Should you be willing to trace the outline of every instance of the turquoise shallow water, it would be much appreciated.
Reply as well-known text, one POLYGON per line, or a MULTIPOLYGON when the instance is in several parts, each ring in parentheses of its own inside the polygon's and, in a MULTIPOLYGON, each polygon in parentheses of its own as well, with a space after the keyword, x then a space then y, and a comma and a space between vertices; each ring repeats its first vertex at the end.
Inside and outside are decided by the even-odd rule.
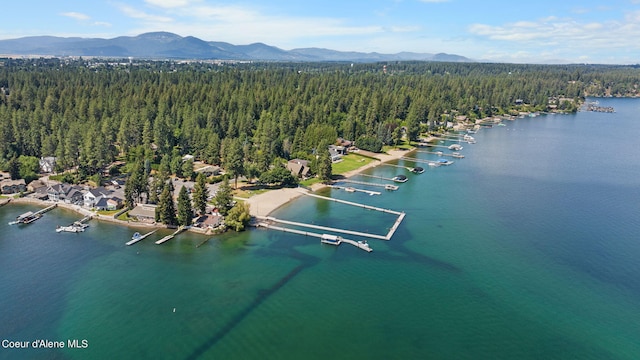
MULTIPOLYGON (((444 359, 635 359, 640 358, 640 243, 637 239, 640 228, 640 154, 638 147, 640 100, 600 99, 601 106, 615 106, 616 114, 584 113, 526 118, 477 133, 478 144, 464 145, 465 158, 448 167, 427 170, 422 175, 403 173, 411 178, 396 191, 377 196, 328 190, 324 195, 407 212, 407 216, 391 241, 369 240, 374 252, 368 254, 347 244, 336 247, 319 244, 318 239, 272 231, 258 230, 215 237, 199 248, 202 236, 185 234, 159 247, 153 244, 154 237, 130 247, 123 246, 134 230, 93 221, 84 234, 55 234, 55 226, 77 219, 77 215, 57 208, 33 224, 22 227, 5 225, 16 216, 32 207, 11 205, 0 208, 0 338, 14 341, 87 339, 87 349, 0 349, 0 358, 85 359, 141 358, 192 359, 313 359, 336 358, 361 359, 415 358, 444 359)), ((302 198, 276 212, 276 217, 385 235, 396 217, 313 198, 302 198)), ((381 165, 368 173, 390 177, 405 170, 381 165)), ((433 158, 430 154, 417 153, 410 156, 433 158)))

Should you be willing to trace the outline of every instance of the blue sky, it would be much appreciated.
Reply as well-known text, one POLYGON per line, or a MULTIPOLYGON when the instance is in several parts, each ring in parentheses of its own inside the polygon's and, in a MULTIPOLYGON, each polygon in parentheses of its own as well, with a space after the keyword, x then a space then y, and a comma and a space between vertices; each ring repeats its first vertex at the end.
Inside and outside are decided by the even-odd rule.
POLYGON ((2 5, 2 25, 0 29, 0 39, 45 35, 113 38, 119 36, 132 36, 151 31, 170 31, 182 36, 195 36, 208 41, 223 41, 238 45, 261 42, 287 50, 302 47, 319 47, 345 51, 392 53, 404 51, 432 53, 447 52, 479 60, 525 63, 556 62, 635 64, 640 62, 640 0, 582 1, 567 0, 559 1, 542 0, 523 2, 492 0, 477 1, 465 0, 326 0, 320 1, 260 0, 221 1, 209 0, 31 0, 8 2, 2 5))

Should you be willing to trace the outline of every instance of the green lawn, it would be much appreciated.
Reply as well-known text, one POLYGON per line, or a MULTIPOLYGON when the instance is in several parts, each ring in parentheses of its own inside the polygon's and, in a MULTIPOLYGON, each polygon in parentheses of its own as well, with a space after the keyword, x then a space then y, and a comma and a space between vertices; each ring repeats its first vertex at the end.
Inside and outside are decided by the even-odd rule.
POLYGON ((357 169, 374 161, 374 159, 356 154, 351 153, 343 157, 343 160, 337 163, 332 164, 332 173, 335 175, 339 175, 344 173, 350 171, 357 169))

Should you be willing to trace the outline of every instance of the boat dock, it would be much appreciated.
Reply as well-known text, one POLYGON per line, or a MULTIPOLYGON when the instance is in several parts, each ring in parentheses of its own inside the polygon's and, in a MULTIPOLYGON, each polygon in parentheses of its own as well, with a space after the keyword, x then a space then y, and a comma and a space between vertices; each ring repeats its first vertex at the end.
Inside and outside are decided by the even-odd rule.
POLYGON ((382 180, 391 181, 395 181, 391 178, 390 178, 379 176, 374 175, 366 174, 359 173, 358 176, 361 176, 373 178, 382 180))
POLYGON ((177 235, 182 232, 186 230, 187 228, 183 226, 180 226, 175 232, 171 234, 166 236, 159 240, 154 243, 157 245, 159 245, 172 239, 177 235))
POLYGON ((274 218, 275 217, 266 217, 258 216, 257 219, 262 220, 266 222, 273 222, 278 223, 305 228, 309 228, 332 232, 347 234, 356 236, 365 237, 383 240, 389 240, 385 235, 381 235, 361 232, 351 230, 334 228, 330 227, 304 223, 274 218))
POLYGON ((317 237, 320 238, 322 243, 330 244, 337 246, 343 243, 347 243, 354 246, 366 251, 369 252, 373 251, 366 242, 359 242, 352 240, 343 238, 339 236, 330 235, 326 234, 322 234, 311 232, 293 229, 273 225, 263 222, 261 222, 256 224, 257 227, 263 227, 269 229, 275 230, 307 236, 317 237))
POLYGON ((34 215, 38 216, 43 214, 57 207, 58 205, 56 204, 54 204, 50 206, 40 210, 34 213, 34 215))
POLYGON ((342 189, 348 192, 361 192, 366 193, 370 195, 380 195, 381 193, 379 192, 351 187, 345 187, 334 185, 328 185, 329 187, 337 189, 342 189))
POLYGON ((457 158, 464 158, 464 155, 460 154, 450 153, 436 152, 424 150, 415 150, 415 152, 422 153, 431 154, 441 156, 447 156, 457 158))
POLYGON ((369 186, 382 187, 388 190, 397 190, 399 186, 387 184, 375 183, 360 181, 348 179, 343 179, 338 181, 339 182, 351 183, 356 184, 369 186))
POLYGON ((126 245, 129 246, 141 241, 147 237, 151 235, 157 231, 157 229, 142 235, 141 235, 138 237, 127 242, 126 245))
POLYGON ((414 162, 421 163, 425 163, 432 166, 440 166, 440 164, 436 161, 429 160, 416 158, 408 157, 401 157, 402 160, 412 161, 414 162))

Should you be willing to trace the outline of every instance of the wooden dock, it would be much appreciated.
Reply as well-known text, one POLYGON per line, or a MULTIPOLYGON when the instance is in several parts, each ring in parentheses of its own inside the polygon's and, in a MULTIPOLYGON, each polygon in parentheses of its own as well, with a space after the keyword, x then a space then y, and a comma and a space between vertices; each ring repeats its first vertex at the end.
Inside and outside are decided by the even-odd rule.
MULTIPOLYGON (((320 238, 323 243, 330 243, 323 240, 327 235, 317 233, 282 227, 269 224, 265 222, 261 222, 256 224, 257 227, 263 227, 269 229, 275 230, 307 236, 310 236, 320 238)), ((373 251, 366 242, 359 242, 352 240, 339 237, 338 236, 336 242, 331 242, 331 244, 337 246, 343 243, 347 243, 363 250, 369 252, 373 251)))
POLYGON ((464 156, 460 154, 457 155, 452 153, 435 152, 431 151, 423 150, 415 150, 415 152, 420 153, 432 154, 434 155, 451 157, 458 158, 463 158, 464 156))
POLYGON ((318 195, 305 192, 301 192, 305 195, 326 200, 331 201, 337 202, 353 206, 381 212, 394 214, 399 215, 404 214, 398 211, 376 207, 364 204, 337 199, 318 195))
POLYGON ((127 246, 129 246, 141 241, 147 237, 151 235, 157 231, 157 229, 142 235, 137 239, 133 239, 126 243, 127 246))
POLYGON ((381 235, 362 232, 344 229, 334 228, 330 227, 304 223, 274 218, 275 217, 255 217, 261 220, 266 221, 274 222, 299 227, 316 229, 331 232, 347 234, 356 236, 365 237, 383 240, 388 240, 385 235, 381 235))
POLYGON ((58 205, 56 204, 54 204, 50 206, 40 210, 34 213, 35 216, 41 215, 57 207, 58 205))
MULTIPOLYGON (((351 183, 356 184, 368 186, 381 187, 385 188, 386 190, 389 185, 387 184, 375 183, 360 181, 348 179, 343 179, 338 181, 339 182, 351 183)), ((396 188, 397 190, 397 185, 396 188)))
POLYGON ((156 245, 159 245, 172 239, 177 235, 182 232, 186 230, 187 228, 183 226, 181 226, 173 233, 164 237, 161 239, 155 242, 156 245))
POLYGON ((373 178, 383 180, 395 182, 396 181, 391 178, 390 178, 379 176, 374 175, 366 174, 359 173, 358 176, 361 176, 373 178))
POLYGON ((351 187, 345 187, 334 185, 327 185, 332 188, 346 190, 344 191, 351 192, 361 192, 366 193, 370 195, 380 195, 381 193, 379 192, 351 187))
POLYGON ((411 161, 418 163, 425 163, 432 166, 440 166, 440 164, 436 161, 429 160, 416 158, 408 157, 401 157, 402 160, 411 161))

